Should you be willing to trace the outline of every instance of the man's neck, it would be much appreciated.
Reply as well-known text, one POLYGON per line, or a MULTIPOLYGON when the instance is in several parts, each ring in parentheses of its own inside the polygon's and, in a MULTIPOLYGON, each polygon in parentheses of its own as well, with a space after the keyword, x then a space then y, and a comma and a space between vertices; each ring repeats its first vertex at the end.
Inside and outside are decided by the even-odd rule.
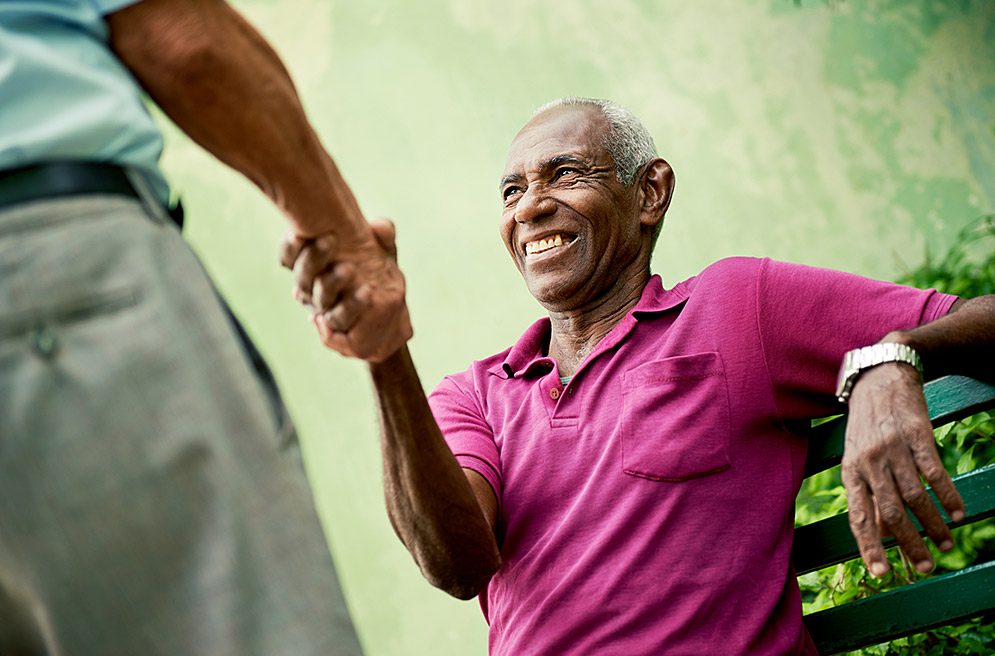
POLYGON ((613 328, 621 322, 631 309, 637 305, 649 277, 648 271, 646 276, 636 284, 627 285, 622 290, 612 290, 588 306, 571 311, 550 313, 551 329, 548 355, 557 362, 560 376, 573 376, 584 360, 613 328))

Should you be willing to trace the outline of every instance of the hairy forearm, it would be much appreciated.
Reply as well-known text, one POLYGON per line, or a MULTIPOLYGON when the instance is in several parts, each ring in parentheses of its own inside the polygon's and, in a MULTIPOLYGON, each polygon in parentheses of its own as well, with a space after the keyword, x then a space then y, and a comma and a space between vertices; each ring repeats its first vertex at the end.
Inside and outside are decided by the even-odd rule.
POLYGON ((463 471, 447 446, 432 415, 407 348, 403 347, 384 362, 370 365, 381 415, 385 494, 388 513, 395 530, 416 561, 424 575, 432 584, 461 599, 468 599, 477 595, 500 565, 500 558, 492 528, 488 523, 463 471))
POLYGON ((108 16, 112 48, 156 103, 190 137, 221 160, 249 178, 282 209, 298 234, 306 238, 332 230, 348 240, 363 229, 364 221, 354 197, 309 124, 291 80, 280 59, 260 35, 227 4, 218 0, 145 0, 108 16))
POLYGON ((921 355, 926 378, 933 378, 954 374, 969 376, 990 381, 995 374, 990 364, 995 361, 995 296, 989 295, 958 302, 953 311, 937 320, 908 331, 894 331, 881 340, 908 344, 921 355))

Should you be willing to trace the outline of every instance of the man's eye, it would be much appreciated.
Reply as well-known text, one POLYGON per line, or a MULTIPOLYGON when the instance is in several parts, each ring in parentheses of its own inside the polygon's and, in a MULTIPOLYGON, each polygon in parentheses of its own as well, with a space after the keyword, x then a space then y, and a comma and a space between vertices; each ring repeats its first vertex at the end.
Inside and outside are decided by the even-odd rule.
POLYGON ((521 192, 521 189, 517 187, 507 187, 503 192, 503 200, 507 201, 514 196, 521 192))
POLYGON ((553 178, 556 179, 562 178, 564 175, 578 173, 577 169, 570 167, 559 167, 555 172, 553 178))

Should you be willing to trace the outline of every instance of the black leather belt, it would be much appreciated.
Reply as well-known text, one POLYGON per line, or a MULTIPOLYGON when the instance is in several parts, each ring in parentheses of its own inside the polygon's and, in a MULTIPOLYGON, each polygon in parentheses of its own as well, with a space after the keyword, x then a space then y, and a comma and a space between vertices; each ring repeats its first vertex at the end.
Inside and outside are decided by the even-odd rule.
MULTIPOLYGON (((105 194, 120 195, 140 199, 139 195, 130 182, 123 168, 113 164, 82 161, 65 161, 34 165, 0 172, 0 208, 32 201, 66 196, 92 194, 105 194)), ((182 208, 178 203, 176 208, 167 210, 174 221, 182 227, 182 208)))
POLYGON ((123 169, 113 164, 89 162, 71 162, 67 161, 35 165, 0 172, 0 207, 37 200, 70 195, 93 194, 107 194, 122 195, 138 198, 123 169))

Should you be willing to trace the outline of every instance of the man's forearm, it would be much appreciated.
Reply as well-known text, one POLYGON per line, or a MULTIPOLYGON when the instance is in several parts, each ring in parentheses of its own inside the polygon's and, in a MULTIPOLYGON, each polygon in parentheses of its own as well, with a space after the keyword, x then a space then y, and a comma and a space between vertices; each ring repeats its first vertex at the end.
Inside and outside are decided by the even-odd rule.
POLYGON ((492 527, 488 523, 466 476, 446 444, 432 415, 407 348, 403 347, 384 362, 370 366, 381 413, 385 495, 389 516, 397 534, 413 556, 426 578, 434 585, 459 598, 468 599, 477 595, 500 565, 500 557, 492 527))
POLYGON ((922 359, 925 377, 932 378, 953 374, 965 375, 980 379, 992 380, 995 374, 992 364, 995 360, 995 294, 971 299, 959 300, 946 316, 908 331, 895 331, 885 336, 881 341, 903 343, 915 349, 922 359))
POLYGON ((258 185, 285 213, 298 234, 306 238, 332 230, 348 243, 363 230, 363 220, 358 204, 308 122, 289 75, 272 48, 239 14, 221 0, 145 0, 107 16, 112 47, 153 99, 174 122, 195 141, 258 185))

